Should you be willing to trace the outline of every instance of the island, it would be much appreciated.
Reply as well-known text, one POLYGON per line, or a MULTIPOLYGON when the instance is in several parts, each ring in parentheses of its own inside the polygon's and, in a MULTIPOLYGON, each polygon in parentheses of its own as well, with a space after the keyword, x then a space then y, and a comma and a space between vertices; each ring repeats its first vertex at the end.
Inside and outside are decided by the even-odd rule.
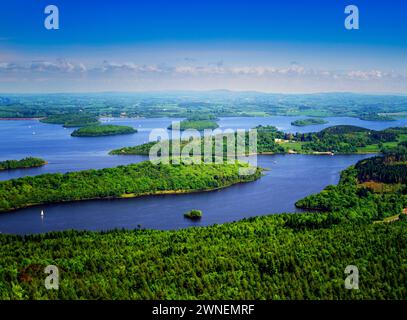
POLYGON ((191 220, 200 220, 202 217, 202 211, 200 210, 193 209, 184 214, 184 217, 191 220))
MULTIPOLYGON (((211 129, 213 130, 219 127, 219 126, 215 121, 211 120, 184 120, 180 122, 180 130, 182 131, 190 129, 199 130, 197 131, 202 131, 206 129, 211 129)), ((168 128, 169 130, 173 130, 173 128, 172 123, 168 128)))
POLYGON ((31 176, 5 181, 0 181, 0 212, 9 211, 41 204, 94 199, 123 198, 131 198, 146 195, 169 194, 185 193, 215 190, 239 183, 252 181, 261 177, 261 168, 256 168, 251 175, 239 175, 240 169, 249 167, 246 163, 220 164, 199 164, 189 165, 155 164, 148 161, 140 163, 97 170, 90 170, 60 174, 61 173, 31 176))
MULTIPOLYGON (((0 243, 4 249, 0 258, 0 276, 14 281, 3 281, 0 291, 0 299, 58 299, 62 300, 85 299, 177 299, 254 299, 329 299, 336 300, 344 298, 368 300, 377 299, 406 299, 405 267, 402 262, 407 255, 407 226, 405 210, 407 203, 402 175, 407 171, 405 159, 401 152, 390 151, 384 157, 365 160, 343 171, 338 185, 328 187, 320 193, 296 204, 301 208, 310 208, 313 212, 277 214, 247 218, 236 222, 168 231, 139 229, 133 230, 115 230, 99 232, 73 230, 26 236, 0 234, 0 243), (364 268, 363 286, 369 290, 347 290, 344 285, 344 269, 350 264, 364 268), (49 290, 43 285, 44 277, 43 270, 51 262, 63 271, 63 286, 67 290, 49 290), (382 181, 380 167, 372 168, 372 162, 388 163, 389 174, 393 165, 403 165, 394 177, 386 173, 383 177, 386 182, 382 181), (393 188, 384 192, 364 186, 371 170, 375 171, 373 179, 376 184, 392 184, 393 188)), ((190 173, 199 173, 194 169, 189 167, 190 173)), ((185 175, 181 184, 187 183, 185 175)))
POLYGON ((70 127, 80 127, 100 124, 98 118, 92 115, 88 114, 59 114, 55 115, 50 115, 40 120, 41 122, 49 124, 61 124, 65 127, 69 128, 70 127))
POLYGON ((292 124, 290 125, 302 127, 306 126, 315 125, 326 124, 329 122, 325 120, 320 118, 308 118, 304 119, 296 120, 290 123, 292 124))
POLYGON ((0 171, 5 170, 22 169, 40 167, 48 163, 44 160, 40 158, 30 157, 26 157, 26 158, 19 160, 10 160, 0 161, 0 171))
MULTIPOLYGON (((386 148, 391 148, 407 141, 407 127, 396 127, 378 131, 350 125, 339 125, 326 128, 318 132, 304 133, 287 133, 280 131, 275 126, 257 126, 257 154, 271 154, 275 153, 286 154, 291 154, 295 153, 304 154, 326 155, 341 154, 354 154, 379 153, 386 148)), ((110 151, 111 155, 148 155, 150 150, 157 142, 150 142, 139 146, 125 147, 110 151)), ((184 146, 188 144, 190 140, 181 140, 180 145, 181 151, 184 146)), ((197 139, 197 143, 201 143, 201 152, 203 155, 203 140, 197 139)), ((248 133, 246 133, 246 143, 248 140, 248 133)), ((226 155, 226 143, 225 141, 224 148, 226 155)), ((172 142, 170 140, 170 155, 172 142)), ((215 138, 211 143, 215 145, 215 138)))
POLYGON ((132 134, 138 131, 132 127, 128 126, 114 125, 93 125, 91 126, 87 126, 77 129, 71 133, 71 136, 76 137, 93 137, 106 136, 117 135, 132 134))

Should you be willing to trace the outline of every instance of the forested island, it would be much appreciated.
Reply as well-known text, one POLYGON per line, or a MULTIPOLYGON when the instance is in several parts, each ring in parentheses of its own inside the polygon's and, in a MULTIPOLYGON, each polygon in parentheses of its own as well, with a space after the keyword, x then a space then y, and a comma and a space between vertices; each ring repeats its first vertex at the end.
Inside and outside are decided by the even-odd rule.
MULTIPOLYGON (((257 131, 257 151, 259 154, 266 153, 290 153, 313 154, 342 154, 365 153, 378 153, 387 148, 392 148, 403 142, 407 141, 407 127, 394 128, 378 131, 368 129, 355 126, 341 125, 329 127, 319 132, 307 133, 285 133, 272 126, 259 126, 255 128, 257 131)), ((153 142, 131 147, 125 147, 111 151, 110 154, 119 155, 148 155, 151 147, 156 144, 153 142)), ((181 148, 190 142, 188 141, 180 141, 181 148)), ((246 147, 249 143, 249 137, 246 133, 246 147)), ((203 155, 203 138, 201 141, 201 151, 203 155)), ((226 153, 226 141, 223 149, 226 153)))
MULTIPOLYGON (((199 130, 197 131, 202 131, 206 129, 213 129, 211 130, 218 128, 219 126, 215 121, 209 120, 184 120, 180 122, 180 130, 182 131, 190 129, 199 130)), ((171 124, 168 128, 169 130, 173 130, 173 125, 171 124)))
POLYGON ((19 160, 10 160, 0 161, 0 171, 5 170, 21 169, 30 168, 40 167, 48 163, 44 160, 40 158, 30 157, 29 157, 19 160))
POLYGON ((326 124, 329 122, 325 120, 320 118, 309 118, 305 119, 297 120, 290 123, 292 124, 290 125, 302 127, 306 126, 322 124, 326 124))
MULTIPOLYGON (((338 186, 329 186, 319 194, 310 196, 298 202, 298 206, 318 211, 310 213, 282 214, 251 218, 232 223, 173 231, 137 230, 115 230, 107 232, 69 231, 29 236, 0 235, 0 244, 2 248, 0 278, 7 279, 0 288, 0 299, 131 299, 332 299, 407 299, 405 264, 407 253, 407 215, 402 213, 407 204, 405 173, 407 169, 405 147, 399 146, 380 157, 364 160, 344 171, 338 186), (58 290, 47 290, 44 286, 44 267, 50 264, 58 265, 62 279, 58 290), (359 283, 359 290, 347 290, 344 285, 344 270, 349 265, 356 265, 364 277, 359 283), (366 185, 367 180, 379 184, 391 184, 394 188, 383 191, 366 185), (371 166, 376 162, 382 163, 387 173, 381 174, 381 167, 371 166)), ((179 176, 186 184, 193 176, 179 176)), ((148 164, 143 163, 147 170, 152 170, 148 164)))
POLYGON ((261 169, 254 170, 253 174, 243 176, 239 175, 239 169, 249 167, 244 163, 226 164, 196 164, 192 165, 156 164, 147 161, 141 163, 98 170, 90 170, 60 174, 47 174, 4 181, 0 181, 0 212, 4 212, 36 205, 42 204, 93 199, 120 198, 127 198, 145 195, 183 193, 214 190, 238 183, 252 181, 261 177, 261 169))
POLYGON ((115 135, 132 134, 138 131, 132 127, 128 126, 114 125, 92 125, 90 126, 85 126, 78 129, 72 132, 71 136, 76 137, 93 137, 106 136, 115 135))
POLYGON ((193 220, 200 220, 202 217, 202 211, 200 210, 193 209, 184 214, 184 217, 193 220))
POLYGON ((48 116, 45 118, 40 120, 41 122, 51 124, 60 124, 67 128, 70 127, 76 127, 91 126, 100 124, 98 118, 92 115, 88 114, 84 114, 80 113, 81 114, 64 114, 52 115, 48 116))

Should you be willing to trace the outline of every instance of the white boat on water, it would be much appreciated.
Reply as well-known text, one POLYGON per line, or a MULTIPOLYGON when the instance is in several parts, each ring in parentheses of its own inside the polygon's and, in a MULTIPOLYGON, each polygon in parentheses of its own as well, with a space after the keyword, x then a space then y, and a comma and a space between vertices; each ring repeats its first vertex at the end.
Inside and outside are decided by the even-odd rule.
POLYGON ((40 214, 42 218, 43 216, 44 218, 44 211, 42 209, 40 214))

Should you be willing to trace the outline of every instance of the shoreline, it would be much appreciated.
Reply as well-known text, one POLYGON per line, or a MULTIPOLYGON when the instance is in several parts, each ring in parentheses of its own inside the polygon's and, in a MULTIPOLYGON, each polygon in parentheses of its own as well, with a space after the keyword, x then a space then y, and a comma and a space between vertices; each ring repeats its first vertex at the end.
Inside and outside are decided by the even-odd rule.
POLYGON ((12 118, 0 118, 0 121, 22 121, 33 120, 31 121, 35 120, 40 121, 42 119, 44 119, 44 117, 34 118, 14 118, 10 117, 12 118))
MULTIPOLYGON (((370 155, 368 154, 375 155, 380 154, 380 152, 363 152, 347 153, 343 153, 321 152, 313 152, 309 153, 293 152, 286 152, 282 153, 274 152, 259 152, 257 153, 249 153, 244 155, 244 156, 267 155, 327 155, 331 156, 340 155, 370 155)), ((138 153, 111 153, 111 151, 107 154, 113 156, 149 156, 148 154, 138 153)))

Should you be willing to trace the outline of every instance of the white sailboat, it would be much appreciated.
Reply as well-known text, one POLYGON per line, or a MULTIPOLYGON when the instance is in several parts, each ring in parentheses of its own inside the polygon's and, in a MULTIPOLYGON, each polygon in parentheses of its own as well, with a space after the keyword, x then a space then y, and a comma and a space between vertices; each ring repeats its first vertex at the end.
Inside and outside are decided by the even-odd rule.
POLYGON ((42 218, 43 216, 44 218, 44 211, 42 209, 40 214, 42 218))

